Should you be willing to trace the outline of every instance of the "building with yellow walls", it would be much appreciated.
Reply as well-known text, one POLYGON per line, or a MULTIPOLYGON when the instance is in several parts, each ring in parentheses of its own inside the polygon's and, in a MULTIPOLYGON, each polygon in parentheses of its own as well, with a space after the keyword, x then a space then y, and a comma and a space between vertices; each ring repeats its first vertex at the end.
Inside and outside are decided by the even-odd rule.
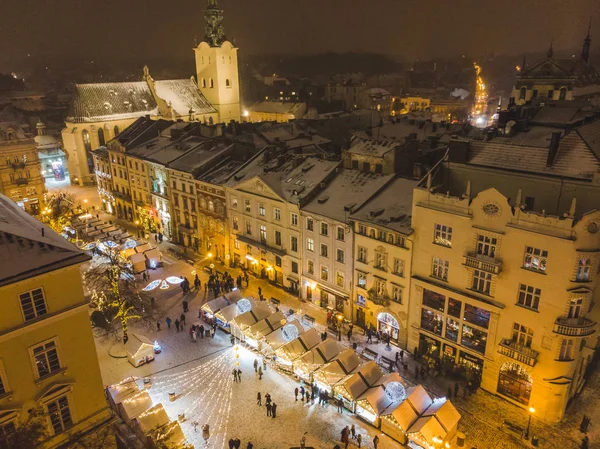
POLYGON ((87 432, 108 422, 111 418, 105 399, 95 346, 90 326, 88 307, 82 290, 80 267, 90 258, 50 229, 28 215, 3 194, 0 198, 0 252, 3 263, 0 269, 0 297, 2 301, 2 313, 0 317, 0 445, 27 418, 29 409, 40 407, 48 435, 43 447, 54 448, 68 441, 71 434, 87 432))
POLYGON ((412 218, 414 238, 408 348, 416 350, 426 361, 442 370, 455 369, 484 389, 526 409, 534 408, 536 417, 549 421, 558 421, 563 418, 569 402, 583 387, 585 373, 597 347, 599 311, 597 307, 600 239, 600 196, 599 167, 591 148, 595 148, 593 138, 600 123, 595 122, 563 135, 547 148, 525 148, 495 141, 466 143, 466 154, 452 146, 447 159, 434 168, 431 176, 414 191, 412 218), (587 163, 574 163, 574 156, 587 163))
POLYGON ((41 172, 42 169, 36 143, 33 136, 19 124, 14 122, 1 122, 0 127, 0 193, 8 196, 22 208, 32 215, 38 215, 44 198, 45 188, 44 179, 41 172))

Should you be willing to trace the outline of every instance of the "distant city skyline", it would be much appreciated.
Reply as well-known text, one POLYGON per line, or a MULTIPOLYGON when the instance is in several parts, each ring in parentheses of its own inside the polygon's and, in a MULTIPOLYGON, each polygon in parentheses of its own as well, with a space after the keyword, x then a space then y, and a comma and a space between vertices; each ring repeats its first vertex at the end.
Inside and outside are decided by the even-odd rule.
MULTIPOLYGON (((590 15, 592 22, 592 54, 600 44, 600 11, 597 0, 548 0, 542 4, 533 0, 505 0, 501 5, 485 0, 458 0, 454 2, 435 0, 420 2, 413 0, 372 0, 368 3, 356 0, 305 0, 298 2, 287 0, 255 0, 251 1, 219 0, 219 4, 225 11, 225 31, 228 39, 234 40, 243 55, 278 53, 307 54, 326 52, 375 52, 409 60, 464 53, 474 56, 491 54, 518 54, 543 51, 553 39, 556 52, 573 51, 579 48, 586 33, 590 15)), ((44 60, 56 56, 68 56, 74 59, 140 59, 154 57, 191 58, 194 39, 202 40, 204 32, 203 12, 207 0, 180 0, 169 3, 157 0, 138 0, 94 2, 90 0, 4 0, 3 14, 0 20, 0 37, 6 44, 0 62, 17 64, 28 57, 44 60)))

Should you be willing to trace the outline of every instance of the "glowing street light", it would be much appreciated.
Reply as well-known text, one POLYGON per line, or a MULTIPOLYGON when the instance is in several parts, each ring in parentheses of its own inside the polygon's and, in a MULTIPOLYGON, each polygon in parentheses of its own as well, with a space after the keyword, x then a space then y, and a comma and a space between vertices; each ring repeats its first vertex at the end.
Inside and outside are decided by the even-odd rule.
POLYGON ((527 428, 524 435, 524 439, 527 440, 529 439, 530 428, 531 422, 532 417, 535 412, 535 411, 534 407, 529 407, 529 416, 527 428))

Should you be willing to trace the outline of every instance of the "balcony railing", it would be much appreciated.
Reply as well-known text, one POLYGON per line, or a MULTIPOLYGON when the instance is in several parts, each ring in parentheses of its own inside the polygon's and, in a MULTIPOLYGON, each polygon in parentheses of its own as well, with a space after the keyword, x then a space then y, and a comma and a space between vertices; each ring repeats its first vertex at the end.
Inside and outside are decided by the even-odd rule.
POLYGON ((510 339, 503 339, 499 344, 498 352, 503 355, 514 359, 520 362, 528 365, 533 367, 536 363, 539 352, 515 342, 510 339))
POLYGON ((491 273, 496 275, 500 273, 502 269, 502 261, 498 259, 485 256, 475 253, 470 252, 463 256, 463 265, 480 270, 491 273))
POLYGON ((17 179, 16 182, 17 185, 25 185, 29 183, 29 180, 26 178, 19 178, 21 179, 17 179))
POLYGON ((369 300, 375 304, 377 305, 384 306, 389 306, 391 300, 388 294, 386 293, 378 293, 375 289, 371 288, 373 289, 368 290, 369 300))
POLYGON ((584 337, 594 334, 596 331, 595 327, 597 323, 584 317, 576 318, 558 317, 554 324, 554 333, 565 336, 584 337))

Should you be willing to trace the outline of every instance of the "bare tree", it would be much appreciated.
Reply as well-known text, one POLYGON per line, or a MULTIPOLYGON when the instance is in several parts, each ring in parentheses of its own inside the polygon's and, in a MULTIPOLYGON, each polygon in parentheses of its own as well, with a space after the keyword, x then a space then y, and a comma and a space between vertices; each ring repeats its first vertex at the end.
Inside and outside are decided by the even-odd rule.
POLYGON ((16 426, 13 430, 8 432, 0 438, 0 446, 4 449, 35 449, 41 447, 43 442, 48 436, 48 432, 46 419, 47 415, 41 407, 29 410, 27 419, 16 426))
POLYGON ((93 260, 83 276, 86 288, 91 294, 90 305, 103 313, 108 323, 119 323, 123 334, 123 342, 126 343, 128 339, 128 323, 133 320, 143 320, 150 324, 154 323, 158 312, 155 307, 153 298, 144 292, 139 291, 132 265, 122 256, 118 247, 112 248, 105 247, 104 253, 93 260))

